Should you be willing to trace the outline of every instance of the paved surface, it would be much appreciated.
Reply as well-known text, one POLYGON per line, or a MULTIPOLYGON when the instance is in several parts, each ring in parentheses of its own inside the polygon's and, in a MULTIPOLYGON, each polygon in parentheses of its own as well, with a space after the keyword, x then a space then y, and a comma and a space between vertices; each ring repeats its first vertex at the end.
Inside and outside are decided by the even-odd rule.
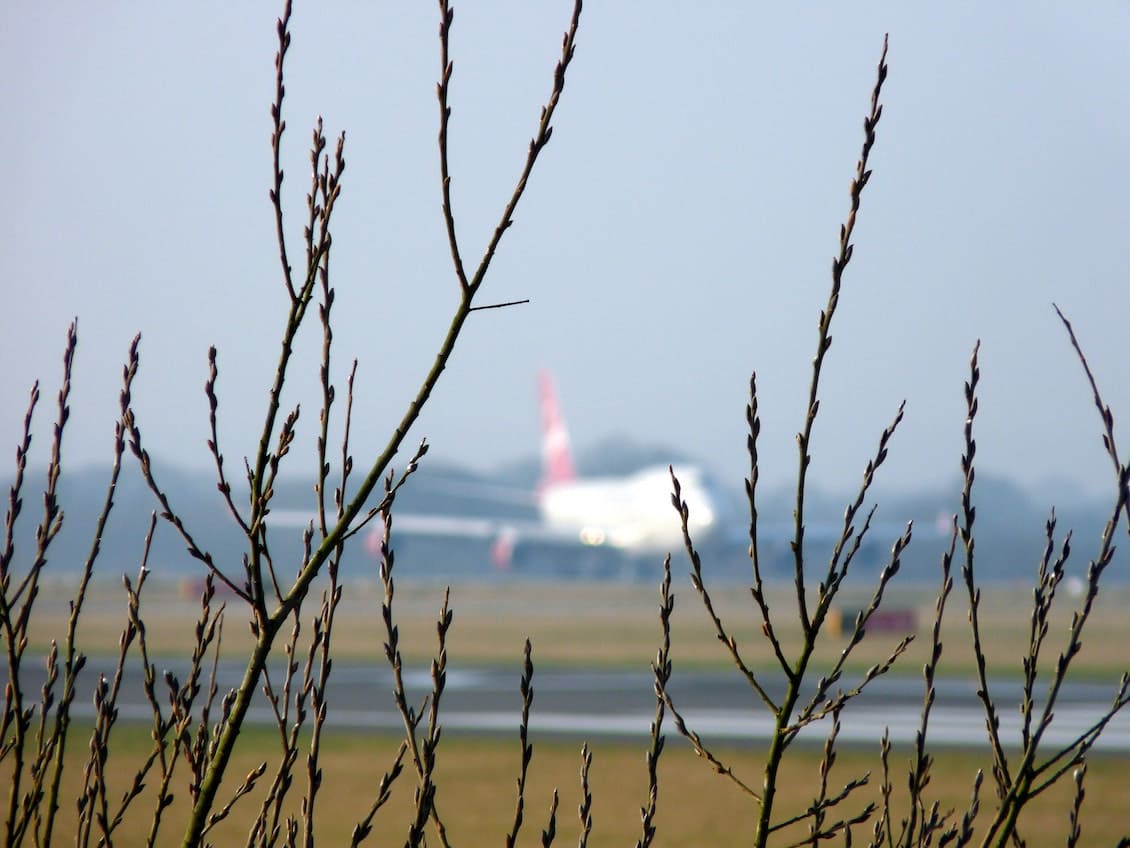
MULTIPOLYGON (((610 736, 634 739, 646 737, 655 709, 652 677, 644 672, 535 669, 531 733, 582 739, 610 736)), ((772 727, 767 710, 739 673, 732 671, 676 671, 670 693, 691 727, 710 742, 751 743, 768 737, 772 727)), ((516 734, 520 708, 520 668, 449 669, 440 713, 445 732, 516 734)), ((911 678, 895 677, 876 680, 841 716, 841 742, 875 745, 886 726, 894 742, 912 742, 918 728, 922 702, 922 681, 911 678)), ((403 725, 391 699, 392 675, 386 664, 335 663, 328 696, 331 721, 340 726, 379 730, 397 730, 403 725)), ((984 719, 972 680, 940 680, 928 736, 933 745, 984 745, 984 719)), ((1109 705, 1114 693, 1113 685, 1078 684, 1066 689, 1058 701, 1054 722, 1045 738, 1048 744, 1064 745, 1085 732, 1109 705)), ((1005 740, 1015 743, 1020 739, 1019 683, 1007 681, 992 685, 1005 740)), ((143 696, 140 673, 134 664, 123 678, 118 714, 122 720, 150 720, 150 709, 143 696)), ((1097 746, 1099 750, 1130 751, 1130 708, 1110 723, 1097 746)), ((112 659, 91 659, 80 681, 76 715, 92 715, 90 696, 95 674, 112 672, 112 659)), ((410 704, 418 707, 432 686, 426 669, 405 669, 410 704)), ((238 685, 244 668, 228 661, 220 666, 216 681, 221 694, 238 685)), ((272 721, 270 707, 260 694, 249 716, 253 722, 272 721)), ((819 742, 831 726, 825 721, 806 730, 804 737, 819 742)), ((783 678, 768 676, 762 682, 776 699, 784 689, 783 678)), ((42 680, 24 680, 25 693, 36 697, 42 680)), ((281 669, 274 666, 272 679, 278 682, 281 669)), ((853 686, 856 680, 849 676, 840 685, 853 686)), ((668 733, 677 734, 668 717, 668 733)), ((182 668, 169 669, 183 677, 182 668)))

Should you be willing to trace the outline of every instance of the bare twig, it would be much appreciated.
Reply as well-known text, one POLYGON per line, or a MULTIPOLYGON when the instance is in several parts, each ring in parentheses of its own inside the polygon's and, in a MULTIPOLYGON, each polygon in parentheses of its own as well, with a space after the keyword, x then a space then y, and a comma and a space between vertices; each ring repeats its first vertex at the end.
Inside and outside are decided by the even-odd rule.
POLYGON ((784 653, 781 642, 775 631, 765 593, 760 561, 760 547, 758 533, 758 512, 756 500, 756 491, 759 478, 759 459, 757 443, 760 431, 756 377, 756 371, 750 377, 749 401, 746 411, 748 429, 747 448, 750 461, 750 472, 745 482, 745 487, 750 514, 749 533, 750 545, 748 550, 753 572, 752 596, 759 609, 762 621, 762 632, 772 647, 779 666, 786 676, 791 675, 791 665, 784 653))
POLYGON ((888 70, 886 63, 887 41, 885 37, 882 51, 878 66, 877 79, 871 98, 871 109, 864 121, 865 138, 850 189, 850 211, 840 230, 840 249, 832 264, 832 287, 826 307, 820 313, 818 339, 804 427, 797 437, 799 456, 796 491, 795 524, 795 535, 792 543, 794 556, 794 575, 798 611, 803 629, 807 631, 811 625, 806 600, 804 567, 805 499, 808 468, 811 462, 810 448, 812 431, 819 408, 818 393, 823 362, 832 340, 830 329, 840 296, 842 276, 853 255, 852 237, 863 190, 872 175, 868 167, 869 156, 875 141, 875 130, 881 118, 882 106, 879 101, 888 70))
POLYGON ((693 542, 689 528, 689 508, 686 502, 682 499, 680 483, 672 467, 668 466, 673 486, 672 503, 679 514, 685 549, 692 565, 691 581, 712 621, 717 639, 726 647, 734 664, 745 678, 747 682, 771 711, 776 711, 778 707, 739 652, 736 640, 727 630, 717 613, 703 579, 702 573, 701 558, 693 542))
POLYGON ((390 770, 384 773, 379 781, 376 796, 366 815, 353 829, 351 843, 351 848, 355 848, 365 839, 369 836, 372 830, 372 821, 376 814, 390 798, 392 785, 403 770, 403 758, 408 749, 407 741, 402 741, 390 770))
POLYGON ((518 305, 528 304, 531 301, 528 298, 519 300, 503 302, 473 307, 469 310, 471 312, 495 309, 505 308, 518 305))
MULTIPOLYGON (((448 176, 446 169, 447 84, 452 70, 447 54, 451 14, 446 2, 441 3, 441 163, 445 218, 448 222, 460 286, 459 301, 432 365, 384 448, 373 461, 352 497, 347 500, 343 488, 336 522, 324 521, 320 543, 309 548, 299 572, 289 589, 278 588, 278 605, 268 610, 264 588, 264 566, 274 575, 266 543, 266 530, 274 476, 292 438, 295 412, 276 434, 283 385, 287 376, 295 337, 310 302, 316 280, 322 280, 324 291, 328 292, 328 256, 331 247, 330 224, 345 164, 343 134, 330 163, 320 120, 316 123, 311 151, 312 178, 305 232, 306 264, 302 281, 292 279, 282 223, 280 147, 285 124, 282 118, 284 59, 290 44, 290 7, 288 2, 278 23, 279 48, 276 57, 276 88, 272 114, 273 185, 271 194, 285 284, 291 304, 283 331, 278 367, 270 391, 258 451, 246 464, 249 489, 247 588, 235 589, 252 608, 252 631, 257 641, 220 729, 185 832, 184 845, 195 846, 200 840, 239 731, 275 639, 284 622, 298 610, 315 578, 345 540, 360 528, 353 523, 365 509, 370 496, 382 479, 445 369, 504 232, 509 228, 533 167, 552 134, 551 121, 562 92, 567 68, 573 57, 581 3, 577 0, 553 79, 553 84, 515 189, 472 277, 465 277, 451 213, 448 176), (269 449, 273 440, 279 444, 275 454, 269 449)), ((367 510, 368 519, 386 512, 391 503, 390 483, 380 504, 367 510)), ((149 474, 150 484, 168 515, 174 515, 149 474)), ((418 769, 422 765, 421 752, 413 741, 409 746, 418 769)), ((416 715, 407 712, 408 735, 414 737, 416 715)), ((420 797, 417 811, 432 809, 432 798, 420 797)), ((148 457, 132 439, 144 469, 149 467, 148 457)), ((202 558, 218 578, 232 584, 207 558, 202 558)), ((191 540, 183 526, 177 524, 184 538, 191 540)), ((325 390, 322 405, 328 414, 325 390)))
MULTIPOLYGON (((0 622, 8 668, 8 682, 5 687, 4 712, 0 722, 0 761, 11 757, 5 831, 8 844, 19 844, 31 825, 33 816, 38 816, 43 777, 61 726, 57 722, 48 738, 45 715, 53 702, 52 688, 57 677, 57 647, 53 644, 48 663, 48 680, 42 692, 40 728, 35 752, 29 751, 29 734, 36 706, 27 706, 20 673, 28 640, 28 629, 50 546, 62 527, 63 514, 57 500, 57 487, 61 472, 62 441, 70 415, 69 400, 77 337, 77 320, 69 326, 64 349, 62 382, 57 397, 57 416, 53 431, 43 496, 43 515, 36 528, 34 552, 26 572, 14 583, 12 565, 15 553, 15 525, 22 507, 21 491, 31 439, 31 426, 39 395, 38 382, 33 386, 24 420, 23 436, 16 452, 16 478, 9 491, 9 503, 5 524, 5 542, 0 557, 0 622), (31 787, 25 793, 24 778, 30 779, 31 787)), ((73 678, 64 681, 65 695, 56 717, 65 726, 73 690, 73 678)), ((51 784, 45 830, 50 832, 57 805, 58 792, 54 775, 51 784)), ((71 617, 65 662, 70 667, 74 654, 72 626, 78 619, 71 617)), ((81 604, 89 575, 84 574, 76 600, 81 604)), ((108 515, 109 506, 103 506, 103 516, 108 515)), ((82 660, 73 660, 80 668, 82 660)))
MULTIPOLYGON (((1056 304, 1052 305, 1068 333, 1069 339, 1084 372, 1091 390, 1094 404, 1101 417, 1103 425, 1102 440, 1106 451, 1111 460, 1116 477, 1120 477, 1122 465, 1116 445, 1113 424, 1113 414, 1109 406, 1103 401, 1095 378, 1089 363, 1075 334, 1072 325, 1056 304)), ((1130 506, 1127 506, 1127 526, 1130 533, 1130 506)))
POLYGON ((820 313, 817 344, 804 426, 798 435, 799 463, 796 485, 795 530, 792 542, 795 595, 802 642, 796 657, 787 657, 765 594, 759 549, 757 501, 759 421, 756 376, 751 377, 747 415, 750 474, 745 483, 750 512, 749 539, 754 582, 751 591, 762 620, 762 630, 787 681, 784 695, 772 698, 739 651, 737 643, 718 616, 702 576, 701 560, 688 530, 689 507, 683 502, 678 480, 673 477, 673 503, 681 519, 685 547, 692 565, 691 580, 711 620, 717 637, 726 647, 731 659, 775 719, 765 763, 761 793, 755 792, 702 743, 700 736, 685 723, 662 680, 656 686, 677 727, 699 755, 759 803, 754 844, 765 845, 772 834, 807 817, 813 818, 809 841, 815 843, 842 832, 850 842, 850 827, 871 817, 871 805, 856 816, 827 823, 825 812, 867 781, 865 777, 849 781, 840 795, 829 797, 825 787, 811 809, 789 819, 773 821, 779 770, 785 752, 802 728, 832 714, 834 718, 826 765, 831 766, 840 710, 869 683, 889 669, 909 644, 910 636, 898 643, 884 662, 870 668, 856 687, 826 700, 826 693, 839 681, 846 658, 863 637, 868 620, 881 603, 886 586, 899 570, 901 555, 911 538, 910 526, 895 542, 869 607, 858 616, 849 643, 830 673, 818 680, 815 695, 798 710, 801 688, 831 604, 870 528, 873 507, 857 532, 854 523, 872 484, 876 471, 886 458, 889 441, 902 418, 902 408, 880 437, 878 449, 867 465, 859 492, 845 513, 843 532, 833 551, 824 580, 820 583, 816 607, 810 611, 806 585, 805 504, 812 432, 819 407, 818 394, 823 363, 831 342, 831 325, 839 301, 843 274, 853 255, 852 237, 863 190, 872 175, 868 165, 882 111, 880 99, 887 72, 887 42, 885 38, 867 116, 864 121, 864 141, 850 190, 850 211, 840 230, 839 252, 833 260, 831 289, 827 305, 820 313))
POLYGON ((541 843, 544 848, 550 848, 556 836, 556 815, 559 804, 559 795, 555 788, 552 795, 550 810, 546 827, 541 832, 541 843))
POLYGON ((649 781, 649 805, 643 809, 644 836, 637 844, 637 848, 645 848, 655 836, 654 819, 658 796, 658 764, 666 739, 661 733, 665 712, 670 711, 677 730, 690 742, 696 754, 710 764, 715 772, 724 776, 757 802, 761 802, 761 796, 751 788, 725 763, 704 744, 699 734, 689 727, 674 702, 668 687, 672 674, 672 663, 670 659, 670 646, 671 618, 674 606, 674 597, 671 591, 670 556, 664 561, 664 578, 661 588, 660 620, 663 638, 653 669, 655 679, 656 707, 656 716, 651 726, 651 742, 647 757, 649 781))
POLYGON ((249 532, 249 527, 232 499, 231 486, 224 473, 224 458, 219 446, 217 413, 219 402, 215 389, 218 379, 217 350, 213 345, 209 350, 209 375, 205 385, 205 391, 209 404, 210 437, 207 444, 217 469, 217 488, 223 497, 230 513, 246 536, 249 532))
POLYGON ((581 831, 578 843, 578 848, 587 848, 588 840, 591 833, 593 824, 592 811, 592 797, 589 776, 592 763, 592 753, 586 742, 582 745, 580 777, 581 783, 581 801, 578 807, 578 811, 581 827, 581 831))
POLYGON ((969 601, 969 620, 978 680, 978 696, 986 716, 986 729, 994 762, 992 772, 999 796, 1003 796, 1011 780, 1007 757, 999 733, 1000 722, 994 701, 989 692, 985 654, 981 634, 979 610, 981 597, 975 581, 975 538, 973 533, 976 511, 971 498, 975 476, 974 458, 976 453, 976 443, 973 437, 973 425, 978 410, 977 389, 980 376, 978 361, 980 342, 975 345, 970 362, 970 379, 964 386, 967 414, 964 426, 964 439, 965 447, 961 462, 964 482, 961 497, 960 537, 964 548, 964 560, 962 574, 969 601))
MULTIPOLYGON (((646 756, 648 776, 648 802, 641 810, 642 835, 636 844, 638 848, 647 848, 652 842, 656 833, 654 822, 658 804, 658 766, 665 744, 665 737, 662 732, 667 696, 667 685, 673 672, 670 657, 670 621, 674 606, 674 597, 671 592, 671 564, 669 555, 664 558, 664 575, 661 587, 660 619, 662 634, 661 646, 652 667, 656 700, 655 716, 650 726, 650 741, 646 756)), ((583 830, 581 845, 586 844, 591 827, 591 798, 588 791, 588 770, 592 760, 586 746, 583 750, 582 780, 584 799, 581 808, 581 815, 583 830)))
POLYGON ((534 695, 532 684, 533 668, 531 653, 532 649, 531 642, 527 639, 524 646, 523 657, 523 671, 520 684, 520 691, 522 699, 521 715, 519 723, 520 757, 519 775, 517 779, 517 794, 514 818, 510 829, 505 838, 506 848, 514 848, 524 817, 526 780, 529 766, 533 755, 533 747, 528 738, 529 717, 534 695))
POLYGON ((1069 816, 1069 831, 1066 843, 1067 848, 1073 848, 1078 844, 1082 831, 1080 814, 1085 795, 1084 782, 1086 771, 1086 765, 1084 764, 1073 772, 1074 793, 1072 805, 1069 816))

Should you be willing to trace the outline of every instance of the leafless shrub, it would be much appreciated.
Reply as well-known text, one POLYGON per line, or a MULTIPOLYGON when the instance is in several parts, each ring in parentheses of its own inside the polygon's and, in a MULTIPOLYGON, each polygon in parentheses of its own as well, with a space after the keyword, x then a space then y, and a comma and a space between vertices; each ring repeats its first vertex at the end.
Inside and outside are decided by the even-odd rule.
MULTIPOLYGON (((440 613, 432 692, 420 708, 407 704, 392 606, 394 594, 391 510, 397 494, 428 449, 424 442, 398 474, 391 465, 445 368, 466 321, 474 311, 509 305, 476 302, 496 251, 522 197, 538 157, 551 138, 553 117, 573 55, 581 8, 576 0, 546 101, 515 187, 476 265, 469 270, 455 229, 448 158, 450 36, 454 15, 446 0, 440 2, 439 144, 443 215, 459 294, 449 328, 431 368, 379 455, 367 463, 362 480, 354 482, 349 427, 356 361, 348 378, 338 480, 330 483, 329 428, 337 392, 332 377, 331 225, 346 165, 344 132, 329 149, 320 117, 313 128, 309 157, 311 167, 300 260, 296 267, 283 209, 285 61, 291 41, 289 0, 277 24, 276 85, 271 111, 272 203, 282 275, 289 308, 281 333, 281 351, 257 448, 244 463, 245 485, 232 483, 219 442, 219 354, 211 348, 205 391, 209 406, 210 449, 221 499, 246 540, 246 552, 239 567, 217 561, 177 511, 176 493, 162 486, 145 445, 129 392, 140 363, 138 336, 130 347, 123 380, 120 418, 114 429, 114 465, 61 650, 54 646, 48 659, 48 676, 37 703, 23 687, 27 629, 50 547, 64 520, 56 497, 77 329, 69 331, 41 520, 29 566, 16 568, 16 523, 20 513, 38 386, 33 388, 11 488, 0 562, 0 626, 3 630, 9 679, 0 727, 0 755, 10 775, 5 823, 5 844, 50 844, 60 802, 60 781, 77 676, 87 659, 77 648, 78 623, 127 443, 164 518, 207 572, 189 670, 183 682, 167 671, 161 684, 149 655, 141 609, 147 557, 157 518, 151 523, 137 583, 126 579, 128 615, 114 672, 96 682, 94 722, 78 805, 78 844, 112 844, 116 827, 150 781, 157 782, 148 844, 168 842, 161 830, 177 765, 186 763, 190 809, 182 842, 197 846, 259 785, 266 785, 247 835, 247 845, 314 845, 322 736, 330 713, 325 693, 331 672, 335 613, 341 598, 339 571, 346 542, 373 520, 383 521, 382 571, 387 658, 394 671, 396 702, 403 718, 405 738, 378 785, 367 815, 353 829, 354 846, 365 840, 408 759, 416 773, 415 812, 407 843, 420 844, 430 820, 442 845, 448 842, 436 799, 434 765, 441 734, 439 710, 446 674, 446 635, 452 619, 446 596, 440 613), (316 500, 300 560, 272 548, 271 509, 276 481, 293 443, 301 411, 281 408, 282 391, 290 373, 293 342, 314 304, 322 329, 316 500), (125 669, 134 656, 140 657, 152 720, 153 749, 123 794, 116 794, 105 769, 118 716, 117 700, 125 669), (221 793, 236 740, 258 689, 265 695, 278 736, 278 758, 253 769, 226 797, 221 793), (220 696, 215 676, 224 621, 245 614, 254 640, 241 684, 220 696), (305 749, 305 790, 296 817, 287 805, 305 749), (307 626, 304 604, 317 576, 328 578, 317 610, 307 626), (236 610, 213 607, 217 580, 236 597, 236 610)), ((522 772, 512 843, 522 820, 524 777, 532 752, 524 719, 522 772)), ((524 717, 532 700, 532 663, 527 652, 524 717)), ((548 845, 554 833, 555 801, 543 842, 548 845)))
POLYGON ((689 510, 674 472, 672 501, 681 519, 691 582, 725 652, 774 720, 759 793, 707 744, 679 712, 668 687, 673 672, 668 657, 671 611, 669 565, 660 610, 663 645, 654 669, 659 713, 651 734, 657 738, 665 704, 679 732, 707 764, 749 796, 756 809, 755 845, 766 845, 779 833, 800 845, 840 838, 851 845, 853 827, 871 822, 870 846, 982 845, 1025 844, 1020 832, 1021 814, 1027 804, 1070 772, 1075 782, 1068 845, 1078 843, 1086 757, 1107 724, 1130 700, 1130 678, 1124 673, 1105 712, 1073 740, 1057 747, 1043 738, 1054 720, 1054 711, 1100 589, 1101 576, 1112 560, 1114 535, 1122 515, 1130 516, 1127 500, 1130 470, 1116 452, 1112 413, 1104 402, 1069 322, 1059 313, 1088 379, 1103 426, 1103 441, 1115 470, 1116 494, 1096 556, 1088 565, 1083 602, 1072 618, 1067 641, 1049 675, 1040 672, 1050 613, 1072 547, 1069 532, 1057 548, 1055 513, 1047 520, 1045 552, 1038 566, 1027 650, 1021 661, 1023 688, 1019 749, 1013 751, 1002 735, 998 704, 992 693, 980 623, 980 596, 974 566, 976 508, 973 499, 979 344, 974 350, 965 395, 967 407, 960 515, 954 517, 948 550, 943 555, 929 657, 923 669, 924 699, 907 781, 909 792, 904 813, 893 809, 889 736, 880 741, 880 800, 848 804, 870 780, 870 773, 850 778, 834 792, 829 782, 842 716, 869 684, 894 666, 914 637, 909 634, 896 644, 885 660, 867 669, 854 683, 843 685, 846 663, 867 634, 869 620, 878 611, 913 534, 911 525, 896 539, 867 606, 855 616, 838 659, 825 671, 812 667, 817 641, 828 637, 828 613, 870 528, 877 507, 862 511, 877 472, 887 457, 889 443, 904 415, 901 404, 865 468, 859 489, 845 510, 842 530, 822 575, 813 587, 814 555, 805 538, 805 503, 814 423, 818 415, 821 370, 831 343, 831 326, 841 294, 842 276, 853 255, 852 236, 863 190, 871 178, 869 161, 882 111, 880 97, 887 72, 885 40, 864 131, 864 142, 850 190, 850 211, 840 230, 828 303, 821 312, 806 415, 797 439, 799 454, 792 543, 795 607, 784 612, 769 609, 761 567, 757 504, 759 420, 756 375, 751 379, 748 410, 750 471, 746 484, 750 521, 751 594, 761 617, 761 632, 786 682, 783 695, 776 695, 748 660, 717 612, 705 579, 702 560, 689 529, 689 510), (962 577, 966 589, 980 704, 983 710, 997 806, 979 832, 981 772, 974 777, 972 799, 964 811, 943 810, 927 798, 932 762, 928 740, 930 714, 936 698, 935 680, 942 657, 941 622, 953 586, 952 565, 960 541, 963 556, 962 577), (779 811, 776 797, 780 764, 802 730, 822 722, 828 727, 813 801, 798 811, 779 811), (801 643, 792 653, 780 636, 783 615, 800 621, 801 643), (795 826, 807 825, 807 836, 795 839, 795 826), (1041 701, 1037 691, 1038 682, 1048 687, 1041 701), (802 696, 806 682, 814 691, 802 696))

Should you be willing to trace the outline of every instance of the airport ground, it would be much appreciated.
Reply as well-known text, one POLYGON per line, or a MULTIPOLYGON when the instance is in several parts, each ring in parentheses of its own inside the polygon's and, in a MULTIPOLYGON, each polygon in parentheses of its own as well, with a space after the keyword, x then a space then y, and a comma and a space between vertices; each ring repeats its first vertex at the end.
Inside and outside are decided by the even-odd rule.
MULTIPOLYGON (((647 670, 660 643, 658 583, 510 582, 493 580, 452 585, 450 604, 455 616, 448 643, 449 667, 510 664, 519 669, 524 641, 531 639, 535 664, 647 670)), ((897 667, 903 674, 918 675, 927 654, 937 586, 889 587, 881 608, 894 618, 890 629, 872 627, 848 667, 859 671, 884 660, 901 636, 907 615, 914 616, 916 637, 897 667)), ((1002 584, 983 589, 981 628, 992 677, 1017 678, 1030 633, 1031 586, 1002 584)), ((1113 585, 1101 592, 1086 632, 1084 648, 1074 665, 1074 677, 1081 680, 1115 680, 1130 665, 1126 613, 1130 587, 1113 585)), ((187 656, 200 607, 195 584, 150 581, 143 592, 142 611, 150 652, 156 656, 187 656)), ((679 669, 729 668, 732 664, 686 575, 676 570, 673 590, 676 602, 672 625, 673 660, 679 669)), ((382 589, 374 582, 353 581, 344 590, 333 637, 334 655, 342 659, 383 661, 382 589)), ((445 588, 441 582, 398 580, 393 604, 404 657, 410 662, 427 662, 435 651, 435 623, 445 588)), ((773 668, 773 653, 762 636, 760 616, 747 588, 730 584, 711 587, 714 606, 752 668, 773 668)), ((80 629, 81 646, 90 655, 115 654, 125 619, 125 594, 119 583, 95 583, 86 601, 80 629)), ((968 675, 974 670, 964 585, 956 582, 943 619, 943 672, 950 676, 968 675)), ((64 635, 72 588, 60 583, 43 587, 29 635, 31 649, 40 651, 64 635)), ((245 616, 236 597, 218 595, 212 605, 227 604, 221 657, 246 657, 251 641, 245 616)), ((1079 600, 1062 591, 1050 618, 1048 643, 1043 656, 1046 667, 1053 665, 1079 600)), ((778 584, 767 590, 778 633, 789 643, 798 638, 791 585, 778 584)), ((846 634, 854 612, 870 601, 870 586, 845 589, 836 605, 846 634)), ((816 668, 837 659, 846 642, 830 636, 820 641, 815 656, 816 668)), ((302 624, 308 625, 320 597, 316 584, 307 602, 302 624)))
MULTIPOLYGON (((644 675, 659 643, 657 586, 492 582, 451 587, 455 619, 448 647, 450 670, 512 667, 515 698, 523 640, 533 639, 535 666, 544 672, 580 668, 644 675)), ((462 732, 445 733, 439 758, 439 805, 458 844, 500 843, 513 818, 519 752, 516 728, 510 734, 486 735, 462 732)), ((750 834, 756 811, 750 799, 693 754, 671 727, 661 770, 658 845, 732 845, 750 834)), ((368 791, 391 762, 397 741, 396 733, 335 726, 331 723, 321 763, 325 778, 318 823, 320 837, 331 845, 345 840, 367 804, 368 791)), ((590 845, 630 844, 639 834, 639 809, 648 797, 642 740, 609 735, 592 739, 595 835, 590 845)), ((534 723, 535 754, 528 790, 524 844, 536 844, 555 787, 560 791, 559 845, 575 841, 578 830, 580 740, 540 733, 534 723)), ((983 623, 993 679, 1016 681, 1028 631, 1030 589, 1001 585, 984 591, 983 623)), ((334 635, 335 653, 351 668, 382 662, 381 593, 375 584, 355 583, 346 590, 334 635)), ((1095 755, 1088 769, 1084 843, 1111 844, 1125 831, 1124 753, 1095 755)), ((673 640, 675 669, 713 675, 731 666, 685 576, 677 582, 673 640)), ((1114 682, 1127 665, 1125 610, 1127 590, 1117 588, 1102 594, 1082 653, 1082 679, 1114 682)), ((198 613, 198 600, 183 597, 176 584, 147 585, 143 608, 150 651, 167 658, 183 655, 198 613)), ((432 655, 442 584, 399 581, 393 606, 407 663, 420 664, 432 655)), ((975 747, 938 748, 929 791, 943 809, 966 807, 974 772, 990 767, 986 751, 975 747)), ((124 616, 124 594, 119 586, 96 585, 82 619, 79 638, 88 654, 105 656, 115 651, 124 616)), ((714 603, 753 665, 770 669, 773 657, 762 644, 756 610, 747 592, 728 585, 718 590, 714 603)), ((890 592, 885 608, 915 613, 918 638, 900 665, 907 679, 920 674, 934 601, 932 586, 890 592)), ((943 628, 945 673, 958 679, 972 672, 966 616, 968 603, 959 584, 951 596, 943 628)), ((1042 797, 1021 822, 1025 833, 1040 835, 1039 844, 1061 844, 1067 831, 1070 788, 1067 783, 1042 797)), ((798 810, 810 802, 816 782, 819 747, 799 746, 786 760, 784 809, 798 810)), ((237 783, 254 765, 277 756, 278 734, 261 725, 246 727, 230 771, 237 783)), ((145 724, 121 724, 111 760, 115 782, 123 786, 150 745, 145 724)), ((57 586, 44 590, 29 651, 38 651, 65 630, 68 596, 57 586)), ((866 800, 879 799, 878 726, 874 744, 848 744, 837 759, 837 780, 871 771, 866 800)), ((411 776, 406 774, 378 821, 378 845, 403 834, 412 794, 411 776)), ((763 746, 754 741, 725 743, 719 751, 743 778, 757 785, 763 746)), ((235 663, 248 645, 247 626, 234 598, 229 598, 222 656, 235 663)), ((870 633, 854 666, 856 671, 881 659, 898 639, 897 633, 870 633)), ((1070 620, 1068 597, 1050 625, 1048 661, 1053 662, 1070 620)), ((891 757, 896 803, 904 785, 909 749, 900 745, 891 757)), ((240 837, 245 817, 235 816, 228 829, 215 832, 218 845, 240 837)), ((844 641, 828 638, 821 646, 816 661, 823 665, 840 652, 844 641)), ((788 586, 773 589, 772 606, 786 615, 792 601, 788 586)), ((843 599, 844 611, 864 605, 868 597, 861 588, 843 599)), ((993 808, 992 790, 987 781, 982 793, 983 807, 993 808)), ((72 743, 68 753, 78 764, 86 745, 72 743)), ((130 827, 148 827, 145 814, 130 827)))

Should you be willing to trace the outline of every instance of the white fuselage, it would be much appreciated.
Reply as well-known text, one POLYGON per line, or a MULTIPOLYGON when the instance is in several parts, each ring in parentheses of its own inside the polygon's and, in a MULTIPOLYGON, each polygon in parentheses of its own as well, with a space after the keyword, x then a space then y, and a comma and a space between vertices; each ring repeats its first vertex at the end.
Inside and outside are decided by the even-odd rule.
MULTIPOLYGON (((581 479, 550 484, 542 489, 539 502, 542 520, 554 530, 576 532, 579 540, 586 545, 608 545, 616 548, 644 553, 671 551, 683 545, 681 520, 671 500, 673 486, 668 468, 650 468, 625 477, 581 479)), ((716 509, 697 468, 675 469, 682 488, 682 499, 688 504, 688 526, 694 539, 707 534, 716 524, 716 509)))

